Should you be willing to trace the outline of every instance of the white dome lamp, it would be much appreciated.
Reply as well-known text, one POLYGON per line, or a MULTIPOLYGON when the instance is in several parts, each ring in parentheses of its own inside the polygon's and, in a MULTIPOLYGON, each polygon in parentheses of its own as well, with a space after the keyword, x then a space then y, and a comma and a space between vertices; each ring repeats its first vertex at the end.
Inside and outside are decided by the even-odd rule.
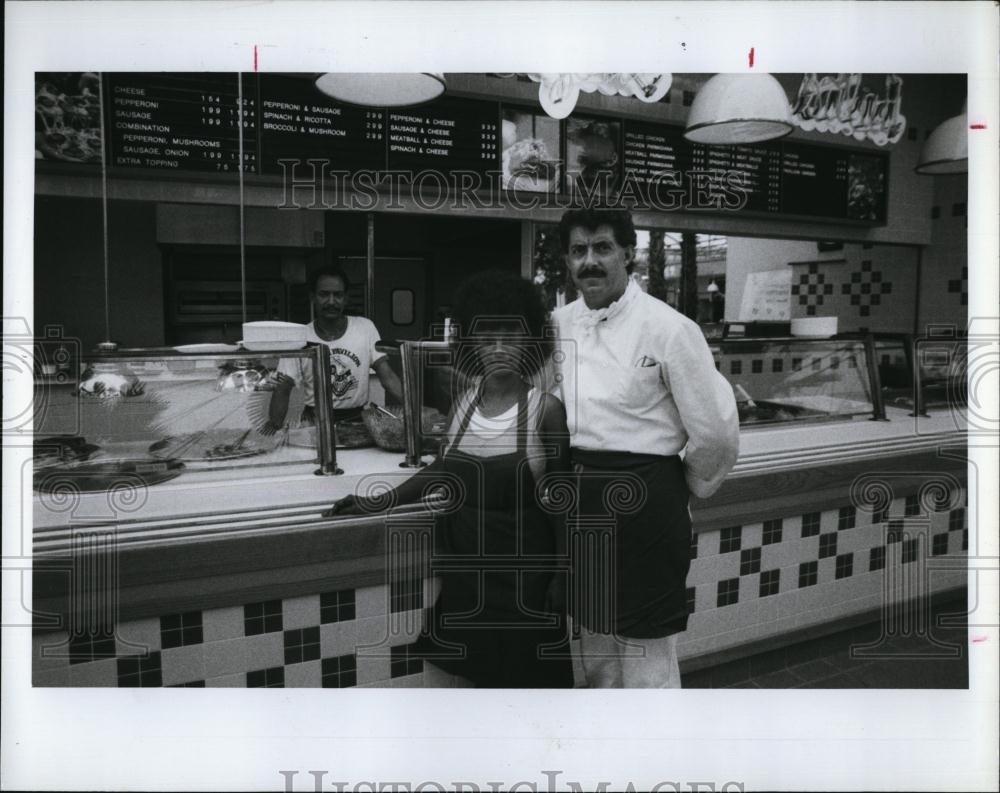
POLYGON ((756 143, 786 136, 793 131, 790 108, 784 89, 774 77, 765 73, 753 73, 741 74, 727 73, 715 75, 707 81, 697 94, 691 107, 684 136, 690 141, 710 145, 728 145, 756 143))
POLYGON ((924 175, 936 175, 968 173, 968 133, 967 108, 963 107, 961 114, 948 119, 935 128, 924 143, 915 172, 924 175))
POLYGON ((400 107, 421 104, 437 98, 445 91, 446 85, 443 73, 343 73, 336 72, 320 74, 314 82, 320 92, 338 101, 360 106, 379 107, 400 107))

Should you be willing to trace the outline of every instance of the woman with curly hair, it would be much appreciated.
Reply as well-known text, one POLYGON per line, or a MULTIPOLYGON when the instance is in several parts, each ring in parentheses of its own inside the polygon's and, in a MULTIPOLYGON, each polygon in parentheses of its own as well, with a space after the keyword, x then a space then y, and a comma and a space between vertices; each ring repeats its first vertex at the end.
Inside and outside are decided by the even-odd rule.
MULTIPOLYGON (((415 502, 437 483, 458 495, 437 525, 431 573, 441 578, 441 591, 415 650, 437 670, 425 667, 425 682, 454 685, 453 674, 480 688, 572 687, 573 677, 559 591, 564 582, 555 573, 560 524, 542 506, 539 484, 546 475, 568 471, 569 447, 563 404, 536 384, 553 348, 540 293, 532 283, 507 272, 487 272, 464 281, 454 297, 458 335, 454 349, 457 386, 445 444, 436 461, 396 487, 389 503, 415 502)), ((337 502, 328 514, 370 510, 363 497, 350 496, 337 502)))

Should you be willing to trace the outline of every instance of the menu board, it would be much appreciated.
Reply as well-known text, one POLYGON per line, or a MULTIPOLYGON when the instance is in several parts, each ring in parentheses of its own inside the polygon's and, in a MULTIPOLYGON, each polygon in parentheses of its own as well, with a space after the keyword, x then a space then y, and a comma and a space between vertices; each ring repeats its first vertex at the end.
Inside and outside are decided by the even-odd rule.
MULTIPOLYGON (((98 110, 103 92, 108 162, 113 167, 237 174, 240 164, 240 129, 243 135, 243 172, 282 175, 288 170, 281 162, 327 161, 329 171, 439 173, 441 185, 453 186, 456 172, 478 173, 482 184, 501 190, 563 193, 575 198, 667 210, 702 210, 880 224, 887 220, 888 154, 784 140, 737 146, 710 146, 687 141, 680 126, 627 119, 573 115, 561 122, 495 101, 450 97, 408 108, 366 108, 336 102, 322 95, 309 75, 244 75, 242 102, 239 106, 236 73, 112 73, 101 78, 93 73, 41 73, 36 76, 36 158, 87 163, 99 162, 102 144, 98 110)), ((309 178, 301 169, 296 178, 309 178)))
POLYGON ((885 155, 789 141, 776 141, 749 145, 712 146, 686 141, 681 127, 626 120, 623 136, 626 178, 658 192, 647 196, 651 204, 662 208, 734 211, 880 223, 886 221, 886 188, 888 160, 885 155))
POLYGON ((153 73, 115 73, 108 76, 109 165, 171 170, 222 172, 238 172, 240 162, 239 139, 242 128, 244 145, 243 160, 245 173, 257 173, 256 129, 257 117, 255 82, 251 77, 244 77, 243 105, 239 106, 239 89, 235 74, 153 73))
POLYGON ((261 75, 260 80, 260 140, 262 171, 266 173, 284 173, 280 160, 293 160, 305 165, 308 160, 327 160, 332 171, 384 170, 386 157, 386 112, 380 109, 364 108, 339 103, 327 98, 316 89, 311 80, 261 75))
POLYGON ((410 108, 389 110, 387 114, 388 169, 392 171, 409 171, 414 172, 434 170, 445 174, 451 171, 473 171, 483 177, 499 171, 501 135, 498 103, 474 100, 444 99, 410 108))

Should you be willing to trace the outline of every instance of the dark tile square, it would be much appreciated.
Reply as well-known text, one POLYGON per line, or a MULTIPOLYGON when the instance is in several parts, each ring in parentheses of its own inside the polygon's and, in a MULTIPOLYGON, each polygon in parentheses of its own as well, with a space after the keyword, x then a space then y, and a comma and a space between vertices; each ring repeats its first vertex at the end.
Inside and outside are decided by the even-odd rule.
POLYGON ((71 665, 116 657, 116 643, 114 637, 114 630, 109 628, 100 628, 93 632, 83 632, 71 635, 69 641, 69 661, 71 665))
POLYGON ((286 665, 314 660, 318 660, 320 656, 319 627, 315 626, 307 628, 284 631, 284 657, 286 665))
POLYGON ((948 542, 949 534, 946 532, 933 535, 932 546, 932 556, 938 556, 947 555, 948 551, 948 542))
POLYGON ((740 571, 740 575, 754 574, 760 572, 761 558, 761 547, 746 549, 741 551, 740 571))
POLYGON ((282 608, 281 599, 244 605, 244 628, 246 636, 282 631, 282 608))
POLYGON ((354 620, 356 616, 356 595, 354 589, 321 593, 320 598, 320 623, 324 624, 354 620))
POLYGON ((870 551, 869 562, 869 572, 884 569, 886 562, 886 545, 873 547, 870 551))
POLYGON ((835 571, 835 578, 839 580, 853 575, 853 552, 836 556, 835 571))
POLYGON ((807 537, 816 536, 820 533, 821 513, 817 512, 803 514, 801 520, 801 537, 807 537))
POLYGON ((965 509, 960 507, 949 511, 949 531, 954 531, 963 529, 965 525, 965 509))
POLYGON ((265 687, 284 688, 284 668, 280 666, 260 670, 250 671, 246 672, 246 684, 248 688, 255 687, 265 687))
POLYGON ((919 541, 918 537, 904 540, 902 544, 902 563, 907 564, 916 561, 918 557, 919 541))
POLYGON ((689 615, 690 614, 694 613, 696 609, 696 587, 688 587, 685 591, 686 603, 689 615))
POLYGON ((865 317, 870 316, 870 306, 866 305, 859 306, 859 315, 865 317))
POLYGON ((764 521, 762 535, 764 545, 776 544, 781 542, 783 533, 783 520, 779 518, 764 521))
POLYGON ((719 554, 740 550, 741 546, 742 530, 742 526, 731 527, 723 528, 720 533, 720 543, 719 554))
POLYGON ((697 532, 692 532, 691 540, 690 545, 690 559, 693 560, 698 558, 698 538, 699 536, 697 532))
POLYGON ((415 656, 414 645, 401 645, 403 646, 392 647, 390 651, 390 672, 392 678, 401 677, 419 673, 423 671, 423 662, 421 658, 415 656))
POLYGON ((816 316, 816 305, 807 305, 806 312, 807 316, 816 316))
POLYGON ((799 568, 799 588, 804 588, 810 586, 816 585, 818 578, 818 561, 810 561, 812 562, 800 563, 799 568))
POLYGON ((355 654, 348 654, 343 656, 324 658, 321 663, 322 687, 327 688, 340 688, 353 687, 357 685, 357 662, 355 654))
POLYGON ((120 657, 117 662, 118 687, 162 687, 162 678, 161 653, 157 651, 149 653, 147 657, 136 656, 120 657))
POLYGON ((720 580, 717 585, 717 607, 721 607, 738 603, 739 596, 739 578, 720 580))
POLYGON ((760 574, 759 595, 761 597, 771 596, 779 593, 780 579, 780 568, 774 570, 764 571, 760 574))
POLYGON ((776 358, 772 360, 772 373, 781 373, 783 369, 783 359, 776 358))
POLYGON ((202 611, 192 611, 183 613, 160 617, 161 648, 166 649, 203 643, 202 621, 202 611))
POLYGON ((887 525, 886 538, 887 544, 894 544, 902 541, 905 528, 905 524, 903 520, 889 520, 887 525))
POLYGON ((856 524, 857 509, 852 505, 839 508, 838 513, 838 531, 843 530, 847 530, 855 528, 856 524))
POLYGON ((821 534, 819 538, 819 558, 825 558, 836 555, 837 547, 837 542, 838 534, 832 533, 821 534))
POLYGON ((751 362, 751 373, 758 374, 763 372, 763 359, 753 359, 751 362))
POLYGON ((920 506, 918 494, 912 494, 905 497, 904 516, 916 516, 920 514, 920 506))
POLYGON ((742 374, 742 361, 738 360, 732 360, 730 363, 730 368, 731 374, 742 374))

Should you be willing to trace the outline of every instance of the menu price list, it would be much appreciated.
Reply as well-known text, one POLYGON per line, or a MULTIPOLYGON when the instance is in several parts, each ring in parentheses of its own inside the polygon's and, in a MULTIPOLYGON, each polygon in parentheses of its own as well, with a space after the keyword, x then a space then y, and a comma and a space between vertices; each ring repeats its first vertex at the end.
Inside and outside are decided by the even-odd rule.
POLYGON ((294 78, 262 76, 260 80, 260 140, 263 171, 267 173, 283 173, 284 169, 281 160, 293 160, 305 167, 308 160, 327 160, 331 170, 357 171, 362 170, 383 171, 386 161, 386 111, 343 104, 327 99, 317 90, 312 82, 294 78))
POLYGON ((472 171, 485 178, 491 173, 499 173, 501 140, 498 103, 472 100, 439 100, 429 104, 388 112, 386 129, 388 150, 388 170, 416 172, 434 170, 443 173, 454 171, 472 171))
POLYGON ((623 159, 626 179, 635 182, 642 190, 647 191, 647 196, 661 205, 671 205, 671 195, 675 196, 682 185, 683 175, 689 172, 692 166, 691 155, 691 145, 684 139, 681 128, 629 121, 625 124, 623 159), (648 191, 654 191, 651 196, 648 191))
POLYGON ((238 172, 240 165, 240 133, 243 137, 243 170, 248 173, 257 173, 257 113, 255 84, 252 77, 244 77, 241 105, 236 74, 152 73, 113 73, 108 75, 107 86, 111 162, 112 166, 208 172, 238 172))
POLYGON ((781 211, 787 214, 822 217, 847 218, 848 190, 848 153, 826 148, 785 143, 782 152, 781 185, 781 211))

